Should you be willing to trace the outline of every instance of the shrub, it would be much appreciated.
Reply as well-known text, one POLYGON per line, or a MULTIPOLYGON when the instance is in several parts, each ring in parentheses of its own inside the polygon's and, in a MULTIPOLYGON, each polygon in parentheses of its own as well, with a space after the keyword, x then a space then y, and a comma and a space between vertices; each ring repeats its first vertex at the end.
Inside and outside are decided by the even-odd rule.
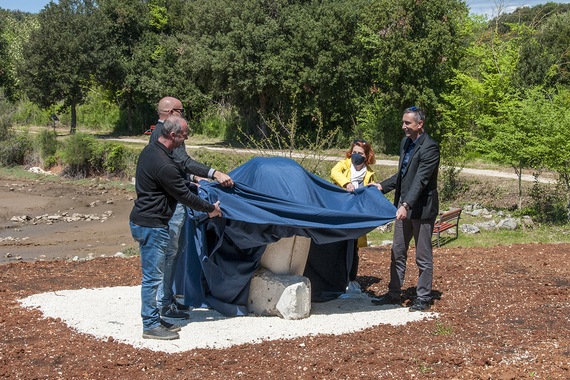
POLYGON ((94 149, 97 143, 95 138, 88 134, 83 132, 77 132, 69 137, 66 141, 63 149, 61 155, 63 162, 66 166, 64 169, 62 174, 74 178, 85 178, 92 172, 91 168, 91 164, 94 154, 94 149))
POLYGON ((27 134, 20 134, 18 135, 12 131, 11 118, 9 114, 2 114, 0 117, 0 164, 5 165, 14 165, 23 164, 26 156, 32 149, 32 144, 27 134))
POLYGON ((16 125, 44 125, 46 126, 51 125, 50 112, 42 109, 24 97, 16 103, 15 109, 12 115, 12 122, 16 125))
POLYGON ((211 106, 203 112, 198 122, 192 124, 192 128, 196 134, 205 135, 212 138, 223 138, 227 140, 233 139, 239 122, 239 117, 236 111, 231 106, 223 104, 220 104, 211 106))
POLYGON ((4 165, 21 165, 25 163, 25 159, 26 155, 32 151, 32 143, 30 139, 27 134, 13 134, 6 140, 0 142, 0 163, 4 165))
POLYGON ((99 143, 95 142, 93 149, 92 158, 90 159, 92 172, 98 174, 104 173, 108 174, 120 172, 124 170, 126 166, 125 159, 125 148, 122 144, 115 142, 107 142, 99 143))
POLYGON ((37 146, 39 150, 41 160, 45 160, 47 157, 55 155, 59 145, 59 143, 57 140, 57 135, 52 131, 44 129, 36 136, 35 141, 37 146))
POLYGON ((522 210, 523 213, 533 217, 540 222, 548 222, 558 224, 567 223, 567 215, 565 193, 562 183, 558 182, 555 186, 539 183, 537 174, 535 176, 535 181, 533 186, 529 192, 529 195, 532 201, 529 206, 522 210))

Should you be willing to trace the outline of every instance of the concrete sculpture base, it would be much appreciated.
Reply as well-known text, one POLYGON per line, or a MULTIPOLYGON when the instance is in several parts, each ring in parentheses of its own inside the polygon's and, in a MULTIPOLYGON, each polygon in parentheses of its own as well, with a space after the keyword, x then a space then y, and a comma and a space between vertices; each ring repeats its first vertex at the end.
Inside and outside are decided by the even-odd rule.
POLYGON ((311 241, 309 238, 296 236, 289 238, 284 238, 275 243, 268 245, 260 261, 260 267, 252 277, 248 301, 248 311, 259 315, 276 315, 286 319, 301 319, 309 316, 311 305, 311 289, 309 279, 303 276, 311 241))

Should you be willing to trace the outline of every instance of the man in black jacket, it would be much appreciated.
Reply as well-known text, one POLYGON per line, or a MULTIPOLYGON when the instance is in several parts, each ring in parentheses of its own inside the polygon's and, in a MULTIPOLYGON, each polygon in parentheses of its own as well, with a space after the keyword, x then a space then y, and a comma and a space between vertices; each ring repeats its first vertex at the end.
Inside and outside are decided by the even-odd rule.
POLYGON ((439 145, 424 130, 425 113, 418 107, 410 107, 404 111, 402 127, 406 135, 401 142, 399 168, 398 172, 393 176, 380 183, 377 187, 384 193, 395 190, 394 204, 397 208, 391 256, 389 292, 381 297, 371 301, 378 305, 400 303, 401 289, 404 281, 409 243, 413 235, 416 246, 416 261, 419 271, 417 286, 417 297, 410 311, 422 311, 430 308, 433 273, 433 260, 431 239, 435 220, 439 211, 439 203, 437 189, 437 180, 440 158, 439 145))
MULTIPOLYGON (((185 249, 187 241, 184 225, 186 220, 186 209, 182 203, 178 203, 173 215, 169 223, 169 232, 170 238, 166 253, 163 283, 159 287, 157 296, 160 313, 163 317, 187 319, 189 315, 184 312, 189 310, 189 306, 179 303, 174 296, 173 287, 178 261, 185 249)), ((182 177, 193 182, 206 178, 217 180, 222 186, 229 187, 233 186, 233 181, 228 175, 192 159, 187 153, 184 141, 180 146, 172 150, 173 159, 178 167, 182 177)), ((162 131, 164 122, 168 117, 175 116, 184 117, 184 111, 181 101, 173 97, 165 97, 158 103, 158 111, 159 119, 150 137, 150 143, 157 141, 162 131)))
POLYGON ((161 319, 157 305, 157 291, 163 279, 166 251, 170 239, 169 232, 169 223, 178 202, 195 210, 208 213, 209 217, 222 216, 218 201, 212 205, 192 193, 180 175, 179 169, 172 156, 172 150, 182 145, 187 136, 187 122, 181 116, 172 116, 165 121, 157 140, 150 143, 143 149, 139 157, 136 170, 136 186, 137 198, 130 215, 130 225, 132 236, 139 244, 142 274, 141 291, 143 330, 143 338, 168 340, 179 338, 178 331, 182 328, 177 324, 171 324, 161 319))

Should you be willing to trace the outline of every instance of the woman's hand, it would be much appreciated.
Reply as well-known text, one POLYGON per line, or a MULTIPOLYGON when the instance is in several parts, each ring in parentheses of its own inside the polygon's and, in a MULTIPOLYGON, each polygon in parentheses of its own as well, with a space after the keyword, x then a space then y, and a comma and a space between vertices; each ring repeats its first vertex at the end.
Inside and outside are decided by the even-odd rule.
POLYGON ((346 190, 352 193, 355 191, 355 188, 353 184, 352 183, 348 183, 346 186, 346 190))

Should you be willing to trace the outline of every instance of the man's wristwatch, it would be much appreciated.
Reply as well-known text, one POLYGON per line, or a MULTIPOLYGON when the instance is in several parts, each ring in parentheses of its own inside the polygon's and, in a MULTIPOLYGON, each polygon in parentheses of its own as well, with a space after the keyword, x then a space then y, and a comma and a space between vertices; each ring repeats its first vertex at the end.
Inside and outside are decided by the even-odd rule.
POLYGON ((405 209, 409 211, 410 209, 411 211, 411 206, 408 204, 404 202, 403 204, 402 202, 402 207, 403 205, 405 209))

